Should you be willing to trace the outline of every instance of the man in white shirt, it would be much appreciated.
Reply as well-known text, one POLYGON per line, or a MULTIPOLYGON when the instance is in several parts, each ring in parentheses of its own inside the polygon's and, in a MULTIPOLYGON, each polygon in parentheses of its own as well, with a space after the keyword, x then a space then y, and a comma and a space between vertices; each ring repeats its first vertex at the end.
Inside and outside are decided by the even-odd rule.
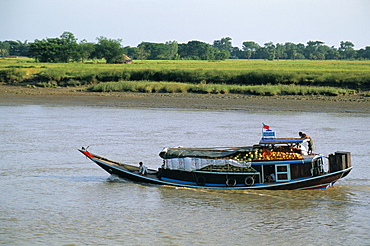
POLYGON ((142 164, 144 163, 140 162, 139 163, 139 168, 140 166, 139 170, 139 174, 143 176, 145 176, 146 175, 148 171, 147 172, 147 167, 142 164))

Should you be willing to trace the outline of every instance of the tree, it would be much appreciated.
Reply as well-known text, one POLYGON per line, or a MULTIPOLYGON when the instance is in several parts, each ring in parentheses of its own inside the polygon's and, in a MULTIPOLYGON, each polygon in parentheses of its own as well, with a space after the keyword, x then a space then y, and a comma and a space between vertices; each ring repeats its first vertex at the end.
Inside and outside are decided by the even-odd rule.
POLYGON ((363 48, 359 50, 358 49, 357 55, 358 57, 356 58, 365 59, 370 59, 370 46, 366 46, 364 50, 363 48))
POLYGON ((136 58, 140 60, 146 60, 148 56, 149 58, 150 52, 148 52, 145 48, 145 44, 144 46, 141 42, 141 44, 139 44, 136 50, 136 58))
MULTIPOLYGON (((223 37, 225 38, 221 38, 221 40, 214 40, 213 47, 219 50, 219 51, 223 53, 218 53, 217 57, 222 57, 227 56, 225 59, 231 57, 230 56, 230 54, 232 50, 233 49, 231 40, 233 40, 229 37, 223 37), (225 53, 226 52, 228 53, 225 53)), ((221 59, 221 60, 225 60, 223 59, 221 59)))
POLYGON ((296 44, 290 42, 286 42, 284 45, 285 49, 286 56, 287 56, 286 58, 290 59, 295 60, 298 54, 298 48, 296 44))
POLYGON ((121 45, 122 40, 120 39, 110 39, 100 36, 102 37, 97 38, 98 42, 95 46, 95 51, 94 53, 96 57, 100 59, 104 58, 105 59, 107 63, 114 63, 122 57, 123 53, 123 49, 121 45))
POLYGON ((60 62, 60 60, 58 56, 58 50, 59 46, 57 38, 47 38, 49 39, 40 40, 36 39, 34 42, 30 44, 29 52, 29 56, 34 58, 39 62, 60 62))
POLYGON ((245 54, 242 50, 237 47, 233 47, 231 52, 230 54, 230 58, 235 59, 240 59, 245 58, 245 54))
POLYGON ((326 45, 319 45, 316 51, 315 57, 316 55, 316 59, 320 60, 331 59, 335 59, 337 51, 334 47, 330 47, 326 45), (329 58, 330 57, 332 58, 329 58))
POLYGON ((203 42, 197 41, 190 41, 186 44, 179 44, 179 49, 178 54, 179 52, 180 57, 187 59, 202 60, 214 60, 215 58, 215 54, 217 53, 217 49, 216 49, 209 44, 203 42))
MULTIPOLYGON (((135 51, 135 55, 137 59, 144 60, 146 59, 151 60, 168 60, 177 59, 178 57, 178 45, 177 41, 168 41, 164 44, 162 43, 158 43, 144 42, 140 43, 135 51)), ((125 50, 130 51, 128 52, 132 52, 127 49, 126 47, 125 50)))
POLYGON ((1 42, 0 40, 0 53, 1 57, 4 57, 8 55, 9 54, 9 50, 10 46, 9 43, 5 42, 1 42))
POLYGON ((9 55, 12 56, 27 56, 28 54, 28 47, 29 49, 28 41, 20 42, 22 41, 19 40, 15 41, 3 41, 6 42, 9 44, 9 55))
POLYGON ((325 43, 321 41, 308 41, 305 50, 305 57, 308 59, 316 60, 321 54, 318 57, 319 47, 321 46, 325 43))
POLYGON ((139 48, 127 46, 123 48, 123 53, 130 57, 131 58, 135 58, 136 60, 137 56, 136 58, 137 49, 139 48))
POLYGON ((305 45, 301 43, 298 43, 297 46, 297 54, 296 59, 305 59, 304 53, 305 49, 305 45))
POLYGON ((289 42, 282 44, 270 42, 266 43, 262 46, 253 41, 246 41, 242 43, 242 48, 232 47, 232 38, 226 37, 213 41, 213 45, 206 43, 194 40, 184 44, 180 44, 176 41, 168 41, 165 43, 157 43, 143 42, 136 47, 128 47, 122 48, 120 39, 115 40, 102 37, 97 38, 98 44, 90 43, 84 40, 77 44, 77 40, 71 32, 64 32, 60 37, 54 38, 46 38, 42 40, 36 40, 32 43, 18 41, 0 41, 0 56, 29 56, 33 57, 40 62, 69 62, 73 60, 84 61, 90 58, 105 58, 108 63, 114 63, 122 59, 122 55, 125 54, 132 58, 145 60, 146 59, 163 59, 167 60, 176 59, 212 60, 237 59, 294 59, 317 59, 321 60, 336 59, 369 59, 369 45, 365 49, 355 50, 353 42, 347 41, 340 41, 340 48, 330 47, 326 45, 321 41, 308 41, 307 45, 300 43, 297 44, 289 42))
POLYGON ((353 47, 354 47, 354 44, 352 42, 348 41, 344 42, 345 41, 341 41, 340 44, 339 51, 341 55, 342 59, 351 59, 355 57, 356 53, 356 52, 353 47))
POLYGON ((272 43, 274 42, 267 42, 269 43, 265 43, 264 46, 267 51, 268 55, 268 60, 274 60, 276 57, 276 46, 272 43))
POLYGON ((229 37, 223 37, 225 38, 221 38, 221 40, 214 40, 213 44, 213 48, 214 47, 221 51, 224 50, 230 52, 232 48, 232 44, 231 40, 233 40, 229 37))
POLYGON ((254 56, 256 52, 260 47, 256 42, 252 41, 244 41, 243 44, 242 48, 245 53, 245 57, 246 56, 248 60, 252 57, 252 58, 256 58, 254 56))
POLYGON ((269 52, 267 48, 265 47, 261 47, 257 49, 254 56, 255 56, 256 59, 269 59, 269 52))
POLYGON ((78 50, 79 58, 82 62, 85 62, 86 59, 93 58, 92 55, 93 54, 95 49, 95 45, 94 43, 90 43, 85 40, 82 40, 78 46, 78 50))
POLYGON ((333 46, 331 47, 327 50, 325 59, 336 60, 338 60, 340 56, 338 49, 337 49, 333 46))
POLYGON ((285 54, 285 50, 286 52, 285 46, 282 44, 277 43, 276 45, 275 54, 276 59, 278 59, 278 60, 284 56, 285 54))
POLYGON ((227 50, 223 50, 221 51, 217 51, 219 52, 215 53, 214 60, 224 60, 230 57, 230 52, 226 51, 227 50))
POLYGON ((67 63, 71 60, 77 60, 79 56, 78 52, 78 48, 77 39, 71 32, 64 32, 60 37, 58 55, 61 62, 67 63))
POLYGON ((59 38, 49 38, 41 40, 37 40, 29 45, 29 55, 35 59, 40 62, 60 62, 67 63, 72 59, 76 59, 78 56, 77 44, 77 40, 72 33, 68 32, 64 32, 59 38))
POLYGON ((138 48, 141 48, 140 53, 145 54, 145 58, 151 60, 169 60, 174 59, 177 54, 178 49, 178 45, 176 41, 169 41, 164 44, 162 43, 157 43, 143 42, 139 44, 138 48))
POLYGON ((178 42, 176 41, 169 41, 165 44, 167 48, 166 49, 164 56, 165 59, 170 60, 175 59, 178 55, 178 42))

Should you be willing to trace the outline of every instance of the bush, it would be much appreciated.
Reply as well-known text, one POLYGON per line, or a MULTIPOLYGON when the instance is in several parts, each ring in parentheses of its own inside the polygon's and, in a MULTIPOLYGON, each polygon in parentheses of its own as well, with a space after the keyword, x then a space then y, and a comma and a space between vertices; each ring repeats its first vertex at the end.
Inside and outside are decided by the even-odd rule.
POLYGON ((330 95, 334 96, 349 93, 349 90, 331 87, 320 87, 288 85, 256 85, 252 86, 234 85, 210 84, 203 83, 197 84, 166 82, 157 82, 141 81, 137 82, 131 81, 125 81, 121 82, 108 82, 100 83, 91 87, 90 90, 102 92, 125 91, 152 93, 196 93, 219 94, 225 94, 229 93, 240 94, 247 94, 271 96, 280 95, 330 95))
POLYGON ((26 71, 22 69, 18 68, 10 68, 12 69, 2 70, 0 72, 0 81, 8 83, 16 83, 21 82, 26 79, 26 71))
POLYGON ((49 68, 45 70, 40 74, 41 76, 41 77, 45 78, 49 81, 56 81, 58 82, 67 77, 66 72, 65 70, 57 69, 56 69, 49 68))

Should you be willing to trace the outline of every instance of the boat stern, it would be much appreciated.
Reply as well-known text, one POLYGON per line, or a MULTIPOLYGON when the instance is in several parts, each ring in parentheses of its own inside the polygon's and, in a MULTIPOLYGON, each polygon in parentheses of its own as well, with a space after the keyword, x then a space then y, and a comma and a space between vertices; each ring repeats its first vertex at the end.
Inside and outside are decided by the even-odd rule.
POLYGON ((350 152, 338 151, 333 154, 330 154, 329 157, 329 173, 331 173, 344 170, 347 169, 351 169, 352 166, 351 161, 351 154, 350 152))

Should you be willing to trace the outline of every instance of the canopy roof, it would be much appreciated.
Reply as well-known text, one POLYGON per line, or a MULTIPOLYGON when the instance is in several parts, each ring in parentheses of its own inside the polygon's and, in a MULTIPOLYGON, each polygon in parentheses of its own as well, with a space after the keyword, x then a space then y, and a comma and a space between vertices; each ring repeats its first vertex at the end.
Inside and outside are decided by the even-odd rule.
POLYGON ((263 145, 274 144, 294 144, 303 143, 309 141, 309 139, 305 138, 301 139, 303 138, 265 138, 260 140, 259 144, 263 145))
MULTIPOLYGON (((160 157, 164 159, 181 158, 189 157, 198 158, 221 158, 225 157, 230 156, 239 152, 250 152, 258 149, 258 146, 254 146, 257 148, 252 147, 248 147, 220 148, 185 148, 181 147, 171 148, 166 148, 162 150, 159 154, 160 157)), ((260 140, 259 145, 274 145, 279 144, 283 145, 290 144, 296 144, 303 143, 309 141, 309 139, 303 138, 264 138, 260 140)))
POLYGON ((253 147, 248 147, 226 148, 183 148, 179 147, 177 148, 166 148, 159 153, 159 156, 164 159, 179 158, 191 157, 196 158, 220 158, 229 156, 238 152, 249 152, 254 150, 253 147))

